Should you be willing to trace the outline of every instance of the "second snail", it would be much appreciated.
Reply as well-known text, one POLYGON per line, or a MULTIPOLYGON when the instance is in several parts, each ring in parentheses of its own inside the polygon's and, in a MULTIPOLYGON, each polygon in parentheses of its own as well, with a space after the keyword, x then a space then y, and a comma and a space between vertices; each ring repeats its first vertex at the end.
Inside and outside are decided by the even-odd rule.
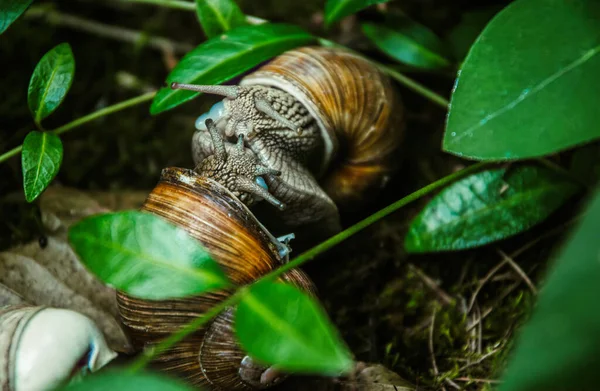
MULTIPOLYGON (((224 95, 225 99, 197 119, 192 149, 196 166, 194 170, 171 168, 163 170, 161 181, 149 196, 142 209, 161 216, 185 229, 203 244, 236 285, 250 283, 286 262, 289 256, 288 237, 276 239, 263 224, 267 220, 283 233, 309 226, 319 229, 321 235, 333 234, 341 229, 338 208, 357 205, 367 194, 373 194, 383 186, 394 169, 394 156, 402 137, 402 107, 389 79, 365 59, 344 50, 315 47, 306 47, 284 53, 256 71, 243 78, 239 86, 203 86, 175 83, 171 87, 224 95), (260 201, 267 201, 269 208, 262 208, 258 218, 247 208, 260 206, 260 201)), ((156 367, 184 378, 191 384, 219 390, 252 390, 266 388, 283 380, 286 376, 273 368, 256 363, 240 349, 234 337, 232 309, 228 309, 206 326, 158 357, 154 363, 156 367)), ((200 315, 230 294, 225 291, 191 298, 163 301, 148 301, 118 293, 119 312, 137 350, 150 347, 200 315)), ((294 269, 281 278, 314 295, 316 287, 304 273, 294 269)))

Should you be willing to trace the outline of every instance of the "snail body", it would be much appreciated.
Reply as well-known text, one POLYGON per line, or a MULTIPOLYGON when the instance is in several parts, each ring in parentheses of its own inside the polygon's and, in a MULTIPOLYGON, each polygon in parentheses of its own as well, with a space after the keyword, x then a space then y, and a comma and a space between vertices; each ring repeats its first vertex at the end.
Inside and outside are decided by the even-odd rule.
POLYGON ((3 391, 44 391, 53 389, 67 381, 74 375, 97 371, 118 355, 109 348, 101 332, 91 319, 75 311, 37 306, 13 305, 0 308, 0 385, 3 391))
MULTIPOLYGON (((243 138, 244 143, 259 162, 280 175, 267 174, 261 176, 269 192, 286 207, 280 215, 286 225, 295 226, 317 223, 333 232, 339 230, 338 206, 355 205, 384 184, 395 166, 393 156, 401 142, 403 127, 403 108, 389 78, 367 60, 348 51, 334 48, 306 47, 286 52, 242 79, 239 86, 197 86, 175 83, 171 87, 224 95, 225 99, 217 104, 207 113, 200 116, 196 122, 197 132, 193 135, 192 148, 195 163, 200 166, 207 157, 214 153, 212 140, 204 122, 210 118, 226 140, 243 138)), ((262 197, 242 189, 248 195, 246 203, 251 205, 262 197)))

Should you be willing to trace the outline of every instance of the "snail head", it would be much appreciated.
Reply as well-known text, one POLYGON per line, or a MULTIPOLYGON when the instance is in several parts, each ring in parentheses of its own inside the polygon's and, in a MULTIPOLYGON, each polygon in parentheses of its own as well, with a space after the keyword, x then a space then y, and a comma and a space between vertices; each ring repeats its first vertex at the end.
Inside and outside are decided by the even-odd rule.
POLYGON ((259 131, 268 130, 289 129, 301 134, 303 129, 279 112, 276 105, 270 103, 264 88, 259 86, 243 87, 239 86, 205 85, 197 85, 177 83, 171 83, 171 89, 182 89, 224 96, 224 100, 214 105, 209 112, 199 117, 196 126, 199 130, 204 130, 205 119, 210 118, 214 120, 218 128, 222 130, 228 137, 241 134, 245 135, 248 139, 252 139, 259 131))
POLYGON ((279 176, 281 173, 259 163, 253 153, 246 151, 244 144, 244 136, 240 134, 236 145, 226 145, 221 133, 217 128, 213 120, 209 118, 205 122, 213 143, 214 153, 206 157, 195 169, 200 175, 214 179, 229 190, 245 204, 251 205, 255 196, 264 199, 281 210, 286 206, 270 193, 262 176, 267 175, 274 175, 279 176))

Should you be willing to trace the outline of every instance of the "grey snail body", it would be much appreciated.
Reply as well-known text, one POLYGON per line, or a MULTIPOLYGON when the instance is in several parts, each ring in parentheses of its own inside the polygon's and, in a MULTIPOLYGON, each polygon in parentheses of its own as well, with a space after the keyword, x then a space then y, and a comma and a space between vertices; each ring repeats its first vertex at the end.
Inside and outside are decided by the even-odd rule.
MULTIPOLYGON (((305 47, 284 53, 254 72, 244 77, 239 86, 196 86, 175 83, 174 87, 224 95, 225 99, 199 118, 196 124, 198 131, 193 135, 192 149, 195 162, 201 170, 202 162, 214 152, 210 135, 205 124, 205 119, 211 119, 226 141, 236 142, 241 136, 246 147, 258 162, 272 171, 256 178, 286 209, 279 214, 287 226, 295 226, 316 223, 332 232, 340 230, 338 206, 356 205, 371 193, 382 187, 395 167, 394 156, 402 138, 403 126, 403 107, 388 77, 367 60, 345 50, 319 47, 305 47)), ((250 205, 263 197, 246 189, 227 188, 246 194, 244 202, 250 205)))

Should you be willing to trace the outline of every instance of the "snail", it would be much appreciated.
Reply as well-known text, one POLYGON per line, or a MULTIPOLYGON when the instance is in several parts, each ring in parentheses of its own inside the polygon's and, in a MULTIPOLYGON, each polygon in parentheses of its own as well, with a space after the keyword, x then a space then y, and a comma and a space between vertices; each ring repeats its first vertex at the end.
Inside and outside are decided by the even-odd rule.
MULTIPOLYGON (((165 168, 159 181, 140 210, 158 215, 183 228, 201 243, 213 258, 218 262, 235 285, 249 284, 287 261, 290 249, 286 237, 275 238, 250 210, 260 200, 265 200, 280 212, 281 220, 291 226, 318 224, 330 232, 340 230, 338 205, 354 204, 369 192, 382 186, 394 167, 392 157, 400 142, 402 130, 402 108, 388 78, 366 60, 344 50, 308 47, 286 52, 242 79, 240 86, 201 86, 173 83, 172 87, 222 95, 226 98, 197 120, 192 146, 196 166, 193 170, 178 168, 165 168)), ((286 375, 273 368, 257 362, 240 349, 233 334, 234 309, 228 309, 219 315, 208 325, 159 355, 152 363, 156 368, 176 374, 194 385, 209 389, 232 390, 253 390, 265 388, 283 380, 286 375)), ((118 291, 117 298, 121 319, 136 350, 150 348, 230 295, 228 290, 183 299, 148 301, 118 291)), ((309 278, 300 270, 291 270, 280 278, 284 282, 293 284, 313 296, 315 288, 309 278)))
POLYGON ((53 389, 75 377, 100 369, 117 356, 107 345, 101 332, 92 320, 77 312, 69 310, 16 304, 9 306, 0 307, 0 386, 3 391, 44 391, 53 389))
MULTIPOLYGON (((289 250, 286 244, 272 236, 241 201, 229 190, 214 179, 202 176, 192 170, 179 168, 167 168, 162 171, 159 182, 149 195, 141 210, 161 216, 172 223, 182 227, 193 237, 199 240, 214 260, 218 262, 233 283, 237 285, 247 284, 283 264, 287 259, 289 250)), ((263 366, 255 362, 240 349, 233 334, 233 311, 229 309, 216 317, 208 326, 196 332, 166 352, 162 353, 154 362, 155 368, 176 374, 193 385, 200 386, 204 389, 240 390, 258 389, 280 382, 284 376, 275 369, 263 366)), ((195 297, 159 301, 136 298, 121 292, 116 292, 121 318, 136 349, 141 350, 150 347, 195 319, 229 295, 229 291, 220 291, 195 297)), ((294 269, 283 275, 281 280, 293 284, 313 295, 315 288, 304 272, 294 269)))
MULTIPOLYGON (((170 87, 220 95, 226 97, 197 119, 192 144, 192 152, 197 169, 201 172, 206 158, 214 153, 212 137, 205 122, 210 118, 226 141, 241 141, 265 168, 252 186, 245 182, 240 185, 228 179, 236 175, 235 171, 221 170, 216 178, 235 194, 241 194, 242 201, 251 206, 260 199, 265 199, 283 211, 277 215, 286 226, 299 226, 314 223, 328 235, 340 230, 338 206, 356 205, 382 187, 395 167, 394 154, 398 149, 403 133, 403 108, 389 78, 367 60, 344 49, 317 47, 304 47, 284 53, 242 79, 239 86, 208 86, 172 83, 170 87), (264 196, 265 189, 272 195, 272 200, 264 196)), ((244 163, 240 161, 226 168, 238 167, 244 163)))

